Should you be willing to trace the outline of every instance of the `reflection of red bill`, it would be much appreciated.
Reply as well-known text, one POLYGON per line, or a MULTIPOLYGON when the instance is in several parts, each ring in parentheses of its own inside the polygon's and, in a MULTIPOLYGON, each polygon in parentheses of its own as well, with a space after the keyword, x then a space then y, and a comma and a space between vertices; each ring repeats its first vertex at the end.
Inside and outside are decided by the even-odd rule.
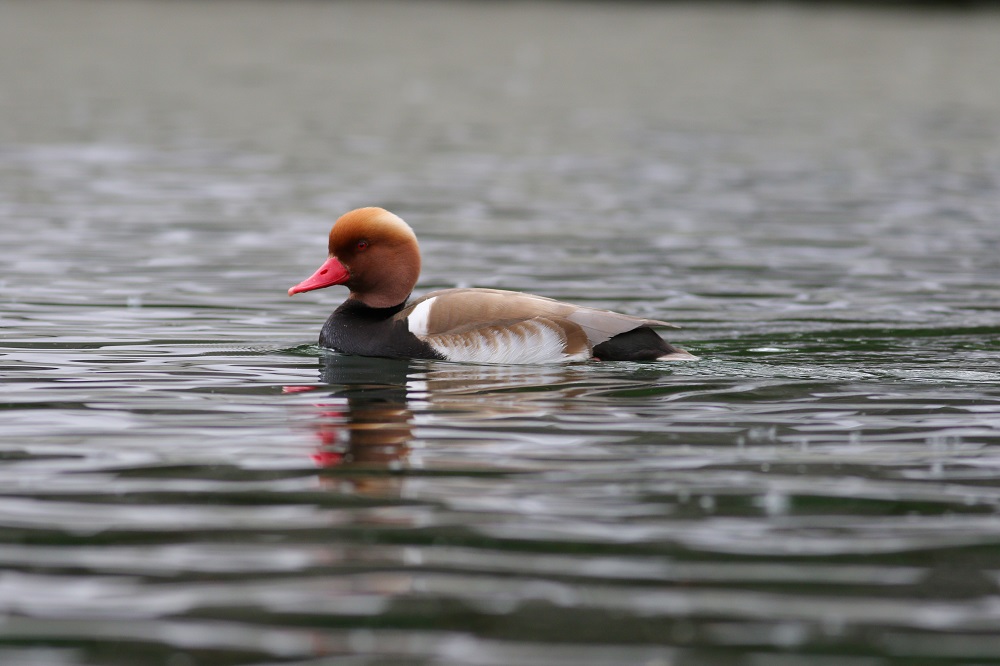
POLYGON ((310 455, 315 464, 320 467, 334 467, 343 463, 344 455, 340 453, 329 451, 318 451, 310 455))
POLYGON ((282 386, 282 393, 289 394, 305 392, 317 389, 319 387, 313 386, 282 386))
MULTIPOLYGON (((343 432, 344 426, 343 422, 347 419, 347 414, 341 411, 330 410, 320 411, 319 416, 324 420, 317 423, 316 428, 316 434, 320 441, 322 446, 330 446, 335 444, 345 436, 343 432), (333 423, 328 422, 327 419, 337 421, 333 423)), ((322 405, 317 405, 317 407, 322 407, 322 405)))

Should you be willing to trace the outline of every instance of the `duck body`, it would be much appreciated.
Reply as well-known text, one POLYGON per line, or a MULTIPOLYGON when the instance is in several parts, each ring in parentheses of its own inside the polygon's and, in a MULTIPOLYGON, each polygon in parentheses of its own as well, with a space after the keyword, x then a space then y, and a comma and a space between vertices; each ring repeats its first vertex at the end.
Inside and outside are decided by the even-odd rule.
POLYGON ((495 289, 449 289, 432 292, 411 302, 407 299, 419 276, 420 260, 415 234, 403 220, 381 208, 364 208, 345 214, 336 222, 330 234, 330 257, 311 277, 289 290, 289 295, 342 283, 352 291, 347 300, 330 315, 320 333, 319 345, 349 354, 397 358, 433 359, 463 362, 509 364, 561 363, 592 360, 693 360, 694 356, 662 339, 651 327, 674 327, 669 323, 566 303, 539 296, 495 289))

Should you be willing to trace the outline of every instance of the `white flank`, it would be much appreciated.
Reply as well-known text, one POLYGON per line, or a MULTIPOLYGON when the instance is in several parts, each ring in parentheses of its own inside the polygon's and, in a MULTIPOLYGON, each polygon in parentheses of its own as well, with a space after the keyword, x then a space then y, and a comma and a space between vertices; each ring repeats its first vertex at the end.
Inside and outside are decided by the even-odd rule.
POLYGON ((428 324, 431 306, 437 297, 419 303, 407 317, 407 327, 412 334, 419 336, 428 334, 428 324))
POLYGON ((471 331, 458 335, 427 339, 428 343, 449 361, 497 364, 541 364, 588 360, 590 356, 589 351, 571 355, 565 354, 565 342, 561 333, 539 321, 522 321, 508 329, 480 331, 471 331))

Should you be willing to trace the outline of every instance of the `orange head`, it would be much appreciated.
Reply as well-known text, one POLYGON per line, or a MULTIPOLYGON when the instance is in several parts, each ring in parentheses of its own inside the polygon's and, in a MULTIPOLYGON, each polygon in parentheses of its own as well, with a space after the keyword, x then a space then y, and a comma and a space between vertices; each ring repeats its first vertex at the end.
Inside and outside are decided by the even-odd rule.
POLYGON ((419 276, 421 263, 418 243, 414 233, 407 223, 393 213, 377 207, 355 209, 343 215, 334 224, 329 236, 329 258, 311 277, 288 290, 289 295, 342 284, 350 288, 350 296, 369 306, 379 308, 395 306, 405 301, 415 285, 419 276))

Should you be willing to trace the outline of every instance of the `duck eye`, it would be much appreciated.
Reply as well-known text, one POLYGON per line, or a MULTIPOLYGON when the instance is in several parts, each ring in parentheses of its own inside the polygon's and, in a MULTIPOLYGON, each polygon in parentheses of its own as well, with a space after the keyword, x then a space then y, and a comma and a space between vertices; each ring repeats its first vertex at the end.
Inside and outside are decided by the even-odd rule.
POLYGON ((364 250, 369 246, 369 242, 365 240, 361 240, 356 243, 356 249, 360 251, 364 250))

